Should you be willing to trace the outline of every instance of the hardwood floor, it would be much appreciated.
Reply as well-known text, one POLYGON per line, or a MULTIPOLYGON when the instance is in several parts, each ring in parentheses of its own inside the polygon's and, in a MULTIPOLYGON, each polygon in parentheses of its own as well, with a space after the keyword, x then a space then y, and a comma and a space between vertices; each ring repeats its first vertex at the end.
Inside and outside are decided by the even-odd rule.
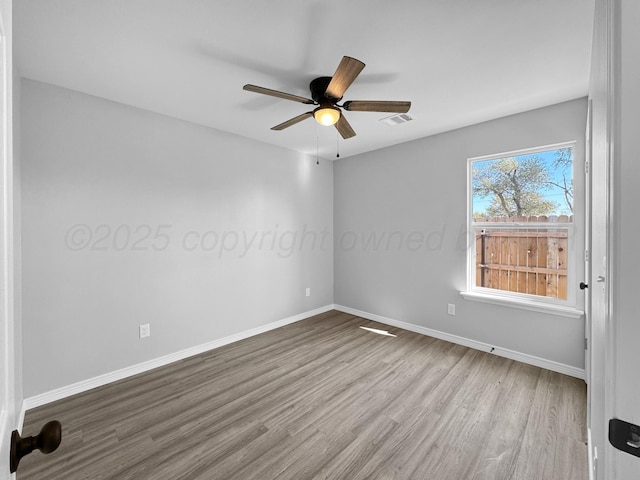
POLYGON ((63 441, 58 451, 46 456, 37 451, 22 459, 18 473, 18 480, 134 479, 281 480, 288 479, 469 480, 568 480, 588 478, 586 442, 586 386, 581 380, 338 312, 332 311, 130 378, 27 412, 23 434, 34 435, 47 420, 59 419, 63 426, 63 441), (384 336, 358 328, 362 325, 387 330, 398 337, 384 336))

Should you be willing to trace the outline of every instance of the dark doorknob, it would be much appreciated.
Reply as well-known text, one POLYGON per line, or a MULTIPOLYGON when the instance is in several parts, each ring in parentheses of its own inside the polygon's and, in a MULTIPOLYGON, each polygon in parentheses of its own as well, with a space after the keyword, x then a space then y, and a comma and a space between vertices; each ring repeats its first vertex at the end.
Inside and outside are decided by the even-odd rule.
POLYGON ((580 282, 579 287, 582 290, 586 289, 587 287, 588 289, 588 285, 583 282, 580 282))
POLYGON ((54 420, 44 425, 38 435, 29 437, 21 438, 17 430, 12 431, 10 451, 10 473, 16 472, 21 458, 30 453, 35 449, 39 449, 43 453, 47 454, 56 450, 61 442, 62 431, 60 422, 54 420))

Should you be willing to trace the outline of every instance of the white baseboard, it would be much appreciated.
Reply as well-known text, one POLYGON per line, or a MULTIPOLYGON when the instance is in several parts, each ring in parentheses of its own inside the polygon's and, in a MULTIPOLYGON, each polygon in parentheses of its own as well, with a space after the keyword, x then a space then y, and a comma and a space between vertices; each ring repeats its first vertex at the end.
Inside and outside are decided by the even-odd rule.
POLYGON ((334 309, 340 311, 388 325, 393 326, 417 333, 437 338, 474 349, 492 353, 496 355, 543 368, 577 378, 585 380, 585 370, 575 367, 550 360, 503 348, 463 337, 409 323, 392 319, 378 315, 339 305, 333 305, 334 309))
POLYGON ((333 304, 322 307, 267 324, 262 326, 199 345, 148 361, 82 381, 27 398, 23 402, 20 423, 21 432, 25 411, 101 386, 135 375, 193 356, 278 328, 333 309, 333 304))

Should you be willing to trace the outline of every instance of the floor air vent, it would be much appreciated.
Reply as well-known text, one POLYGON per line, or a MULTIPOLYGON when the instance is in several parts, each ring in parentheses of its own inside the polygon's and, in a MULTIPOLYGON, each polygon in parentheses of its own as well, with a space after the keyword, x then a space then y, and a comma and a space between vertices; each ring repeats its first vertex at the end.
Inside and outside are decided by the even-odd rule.
POLYGON ((401 113, 380 119, 380 121, 388 125, 392 126, 397 125, 411 121, 414 119, 412 116, 406 113, 401 113))

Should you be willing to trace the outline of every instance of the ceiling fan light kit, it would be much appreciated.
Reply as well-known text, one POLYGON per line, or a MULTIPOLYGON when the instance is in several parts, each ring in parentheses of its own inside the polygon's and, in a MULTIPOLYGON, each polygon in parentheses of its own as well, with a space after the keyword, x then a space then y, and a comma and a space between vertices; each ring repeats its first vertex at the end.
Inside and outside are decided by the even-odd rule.
POLYGON ((338 105, 347 90, 366 65, 362 62, 352 57, 344 56, 332 77, 319 77, 311 81, 309 86, 312 99, 246 83, 243 89, 252 92, 276 97, 305 104, 318 105, 316 109, 311 112, 306 112, 271 128, 274 130, 282 130, 313 116, 320 125, 327 126, 333 125, 344 139, 350 138, 356 135, 340 108, 349 111, 407 113, 411 106, 411 101, 371 101, 363 100, 347 101, 342 105, 338 105))
POLYGON ((340 110, 336 107, 330 106, 322 106, 317 108, 313 111, 314 117, 319 124, 325 126, 331 126, 336 124, 340 118, 341 114, 340 110))

